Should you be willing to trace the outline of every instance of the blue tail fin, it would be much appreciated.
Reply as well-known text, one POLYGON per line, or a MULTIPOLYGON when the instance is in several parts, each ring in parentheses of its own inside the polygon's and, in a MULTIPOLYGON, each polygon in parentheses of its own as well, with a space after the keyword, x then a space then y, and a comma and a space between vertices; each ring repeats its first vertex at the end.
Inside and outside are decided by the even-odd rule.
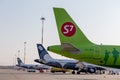
POLYGON ((38 53, 40 58, 40 59, 47 60, 48 59, 52 59, 52 58, 45 49, 42 44, 37 44, 38 53))
POLYGON ((19 66, 22 66, 20 65, 24 64, 20 58, 18 56, 17 61, 19 66))

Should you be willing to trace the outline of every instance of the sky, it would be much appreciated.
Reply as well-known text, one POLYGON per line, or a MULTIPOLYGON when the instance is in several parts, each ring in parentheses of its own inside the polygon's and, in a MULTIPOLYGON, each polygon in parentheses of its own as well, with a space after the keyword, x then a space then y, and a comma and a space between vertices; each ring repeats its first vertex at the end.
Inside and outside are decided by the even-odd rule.
MULTIPOLYGON (((97 44, 103 44, 120 45, 120 4, 119 6, 120 0, 0 0, 0 65, 12 65, 16 63, 16 57, 18 57, 18 56, 22 59, 23 59, 24 51, 24 42, 26 42, 26 63, 35 63, 34 60, 35 59, 39 58, 36 46, 37 43, 41 43, 41 34, 42 22, 40 19, 41 17, 45 17, 44 26, 44 41, 43 43, 45 47, 52 45, 60 44, 59 38, 58 34, 55 20, 53 11, 53 7, 55 7, 64 8, 71 16, 78 25, 79 27, 87 37, 88 39, 97 44)), ((50 55, 54 58, 61 58, 63 57, 57 55, 54 53, 50 53, 50 55)))

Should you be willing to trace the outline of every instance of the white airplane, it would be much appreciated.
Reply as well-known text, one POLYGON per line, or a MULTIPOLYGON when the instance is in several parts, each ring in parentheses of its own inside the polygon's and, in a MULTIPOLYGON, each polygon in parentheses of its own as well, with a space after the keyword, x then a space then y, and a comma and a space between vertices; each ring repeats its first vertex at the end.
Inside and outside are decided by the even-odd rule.
POLYGON ((45 65, 41 65, 29 64, 24 64, 20 58, 18 57, 17 59, 18 65, 15 65, 19 67, 25 68, 29 71, 27 72, 35 72, 35 70, 46 69, 48 69, 50 67, 45 65))
POLYGON ((77 74, 81 74, 79 73, 84 71, 85 72, 93 73, 97 72, 95 70, 96 67, 94 67, 91 65, 85 63, 81 63, 77 60, 73 60, 63 59, 56 59, 52 58, 46 50, 42 45, 43 44, 37 44, 37 45, 38 52, 40 59, 36 59, 33 61, 40 63, 50 66, 55 67, 68 69, 72 69, 72 71, 73 69, 72 74, 75 74, 75 70, 77 70, 77 74), (85 64, 87 65, 84 65, 85 64))

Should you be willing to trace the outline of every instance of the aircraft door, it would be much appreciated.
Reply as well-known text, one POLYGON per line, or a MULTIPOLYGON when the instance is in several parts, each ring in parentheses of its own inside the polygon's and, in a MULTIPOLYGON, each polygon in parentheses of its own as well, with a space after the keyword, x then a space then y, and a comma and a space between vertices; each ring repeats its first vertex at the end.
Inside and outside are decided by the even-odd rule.
POLYGON ((101 59, 101 47, 97 46, 94 46, 94 53, 93 51, 94 55, 93 55, 95 59, 101 59))

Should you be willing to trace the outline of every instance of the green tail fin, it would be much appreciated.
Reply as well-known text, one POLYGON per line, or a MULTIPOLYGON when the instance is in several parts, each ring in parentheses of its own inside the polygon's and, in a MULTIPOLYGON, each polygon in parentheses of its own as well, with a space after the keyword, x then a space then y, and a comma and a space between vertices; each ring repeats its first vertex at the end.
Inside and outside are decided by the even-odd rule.
POLYGON ((94 44, 87 39, 87 38, 79 28, 78 26, 69 15, 63 8, 54 8, 54 12, 57 25, 59 36, 61 44, 65 44, 66 43, 77 47, 77 46, 81 45, 92 44, 94 44))

